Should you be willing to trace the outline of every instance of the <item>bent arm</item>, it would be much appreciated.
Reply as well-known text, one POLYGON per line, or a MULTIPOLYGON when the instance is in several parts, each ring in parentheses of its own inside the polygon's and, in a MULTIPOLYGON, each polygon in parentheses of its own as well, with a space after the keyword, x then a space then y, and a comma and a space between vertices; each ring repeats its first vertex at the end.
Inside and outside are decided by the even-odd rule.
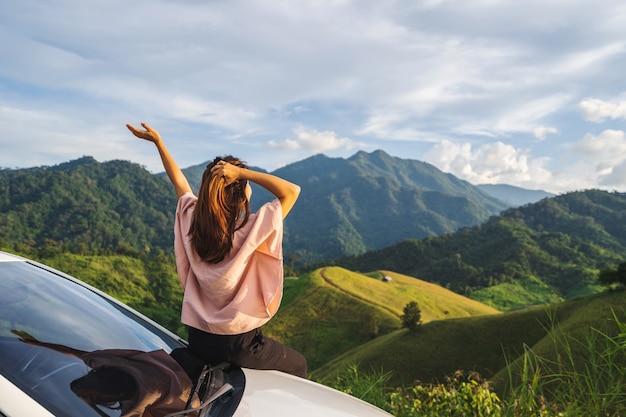
POLYGON ((273 194, 280 202, 282 210, 283 220, 291 210, 295 203, 300 193, 301 187, 286 180, 271 174, 255 171, 239 167, 221 160, 212 169, 212 174, 224 177, 228 184, 238 180, 246 180, 254 183, 264 188, 273 194))
POLYGON ((158 132, 143 122, 141 125, 147 130, 140 130, 129 124, 126 125, 129 130, 137 137, 154 143, 159 153, 164 168, 170 180, 175 188, 178 199, 184 194, 192 191, 190 186, 185 176, 169 152, 162 140, 158 132))
POLYGON ((248 169, 241 169, 241 174, 240 179, 244 179, 261 186, 276 196, 280 202, 282 210, 283 219, 288 215, 298 198, 301 190, 300 186, 279 177, 269 174, 248 169))

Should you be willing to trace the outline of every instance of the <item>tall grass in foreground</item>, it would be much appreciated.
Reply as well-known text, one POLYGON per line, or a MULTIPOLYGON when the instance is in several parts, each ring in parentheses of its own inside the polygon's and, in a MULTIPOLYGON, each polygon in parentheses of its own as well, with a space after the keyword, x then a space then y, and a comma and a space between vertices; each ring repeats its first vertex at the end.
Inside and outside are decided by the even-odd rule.
POLYGON ((554 321, 550 333, 554 351, 540 354, 527 347, 521 358, 508 365, 509 384, 500 396, 491 389, 488 383, 475 373, 466 375, 460 372, 450 377, 442 384, 416 384, 411 387, 392 388, 387 386, 391 374, 380 371, 368 374, 360 372, 357 365, 352 366, 344 373, 336 377, 329 385, 369 402, 399 417, 471 416, 518 417, 549 417, 576 416, 611 417, 626 416, 626 324, 614 314, 613 330, 589 328, 574 334, 563 332, 554 321))
POLYGON ((626 416, 626 325, 613 312, 613 322, 606 324, 614 325, 613 330, 591 328, 577 332, 575 336, 565 332, 554 323, 551 330, 552 355, 540 355, 527 347, 522 358, 521 372, 514 374, 515 367, 509 366, 509 387, 505 394, 508 399, 506 415, 519 416, 533 415, 594 416, 626 416))
POLYGON ((344 372, 340 374, 333 380, 326 384, 334 388, 361 399, 382 409, 388 411, 392 411, 389 401, 389 389, 387 385, 389 381, 390 373, 385 373, 381 371, 373 371, 369 373, 360 372, 356 364, 351 364, 344 372))

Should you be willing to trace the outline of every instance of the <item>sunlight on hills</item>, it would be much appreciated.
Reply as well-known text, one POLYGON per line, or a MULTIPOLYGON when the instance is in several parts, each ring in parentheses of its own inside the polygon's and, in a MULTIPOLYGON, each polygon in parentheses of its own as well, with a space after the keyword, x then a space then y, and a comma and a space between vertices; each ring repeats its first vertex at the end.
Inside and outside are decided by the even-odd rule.
MULTIPOLYGON (((342 354, 312 372, 312 379, 323 381, 330 378, 353 364, 357 364, 365 372, 373 370, 391 373, 392 384, 401 385, 410 384, 415 380, 426 382, 442 381, 458 370, 479 372, 483 377, 491 379, 500 391, 506 384, 508 373, 505 368, 508 363, 514 363, 514 368, 523 366, 520 357, 528 348, 558 364, 564 358, 561 345, 555 344, 554 331, 556 325, 559 334, 568 334, 583 342, 588 339, 591 328, 599 329, 609 335, 614 335, 620 330, 615 327, 614 313, 622 321, 626 319, 626 298, 623 293, 611 293, 607 292, 570 301, 534 307, 500 314, 432 321, 411 332, 404 328, 382 336, 342 354)), ((584 366, 589 359, 577 343, 571 350, 571 361, 584 366)))
POLYGON ((401 317, 405 304, 416 301, 421 309, 423 322, 451 318, 498 315, 499 311, 435 285, 393 272, 383 271, 365 275, 337 267, 328 267, 315 270, 296 279, 286 280, 282 305, 276 316, 264 327, 267 334, 283 342, 304 354, 309 362, 309 369, 313 370, 345 352, 401 328, 401 317), (382 282, 383 275, 392 279, 388 282, 382 282))
POLYGON ((389 271, 379 271, 368 276, 350 271, 339 267, 331 267, 318 270, 320 275, 328 285, 333 286, 349 295, 385 308, 397 316, 401 316, 405 305, 412 301, 417 302, 421 311, 423 323, 444 318, 466 317, 480 315, 500 313, 497 309, 455 293, 438 285, 400 274, 389 271), (391 278, 388 282, 382 281, 384 276, 391 278))

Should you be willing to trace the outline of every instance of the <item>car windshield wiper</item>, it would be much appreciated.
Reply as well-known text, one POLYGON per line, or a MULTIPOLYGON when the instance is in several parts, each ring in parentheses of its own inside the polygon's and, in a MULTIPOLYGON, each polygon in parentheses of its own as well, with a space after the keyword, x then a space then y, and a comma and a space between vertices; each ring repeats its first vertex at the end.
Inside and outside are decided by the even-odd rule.
POLYGON ((214 402, 223 396, 235 390, 234 388, 230 383, 226 383, 216 391, 198 407, 190 408, 181 411, 168 414, 165 417, 183 416, 193 412, 199 411, 198 417, 202 417, 207 414, 203 412, 208 410, 214 402))
POLYGON ((188 400, 185 409, 180 411, 168 414, 165 417, 183 416, 193 412, 199 411, 198 417, 202 417, 207 415, 213 403, 225 395, 234 391, 236 389, 229 383, 225 383, 219 388, 212 392, 212 385, 220 382, 222 379, 215 374, 222 375, 222 371, 231 366, 226 361, 213 366, 205 365, 196 382, 188 400), (193 403, 197 400, 202 403, 198 406, 193 408, 193 403), (208 394, 208 398, 203 398, 207 396, 208 394))

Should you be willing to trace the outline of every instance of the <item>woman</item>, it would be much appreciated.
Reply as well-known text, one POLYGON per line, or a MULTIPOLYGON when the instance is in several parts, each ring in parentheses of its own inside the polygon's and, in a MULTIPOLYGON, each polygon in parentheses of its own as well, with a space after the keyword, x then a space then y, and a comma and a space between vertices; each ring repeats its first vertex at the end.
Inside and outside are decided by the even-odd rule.
POLYGON ((184 292, 181 321, 188 326, 190 350, 207 362, 214 364, 224 361, 247 368, 278 370, 306 378, 306 360, 300 353, 262 334, 261 328, 277 311, 282 297, 283 279, 282 248, 283 221, 299 197, 300 187, 276 176, 251 170, 243 162, 231 156, 216 159, 208 165, 203 175, 198 198, 193 193, 186 178, 167 150, 157 131, 142 122, 143 130, 130 125, 125 125, 136 137, 153 142, 156 146, 167 174, 176 189, 178 200, 175 223, 175 251, 178 273, 184 292), (262 206, 257 213, 250 213, 249 202, 251 191, 249 181, 265 188, 275 196, 275 200, 262 206))

